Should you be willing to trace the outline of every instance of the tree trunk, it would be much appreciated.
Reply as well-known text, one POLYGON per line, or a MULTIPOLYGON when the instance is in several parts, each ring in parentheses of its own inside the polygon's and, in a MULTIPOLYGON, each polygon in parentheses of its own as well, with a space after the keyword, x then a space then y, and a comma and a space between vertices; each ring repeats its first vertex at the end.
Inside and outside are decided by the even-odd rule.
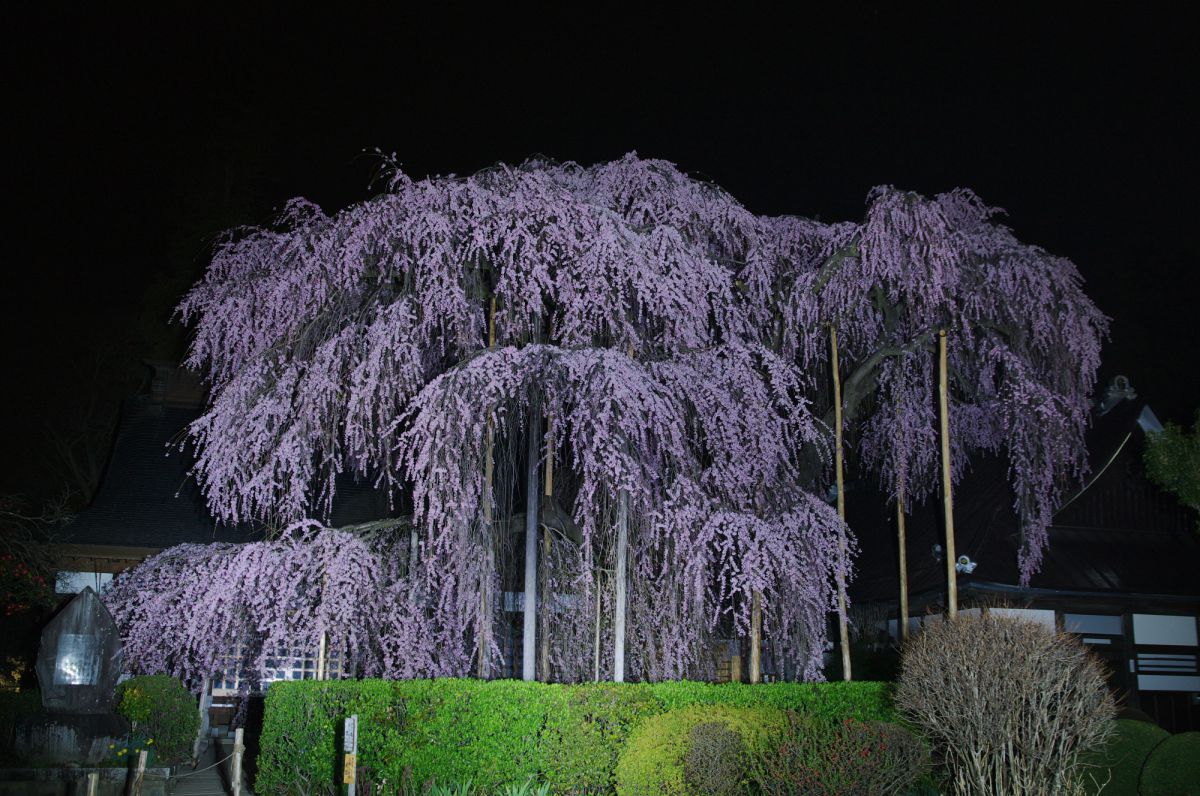
MULTIPOLYGON (((838 515, 845 523, 845 506, 843 464, 844 453, 843 446, 843 424, 841 387, 836 326, 830 326, 831 353, 831 366, 834 390, 835 430, 835 457, 837 504, 838 515)), ((849 641, 846 617, 847 609, 845 578, 841 574, 837 578, 840 642, 843 667, 843 679, 847 681, 852 679, 849 641)), ((840 559, 844 562, 846 554, 844 538, 839 538, 839 547, 840 559)))
POLYGON ((523 626, 522 649, 522 680, 533 681, 536 677, 536 633, 538 617, 537 602, 538 569, 537 564, 538 552, 537 535, 540 510, 540 498, 538 460, 540 452, 541 410, 535 400, 529 408, 526 483, 525 547, 523 626))
POLYGON ((950 453, 948 409, 947 338, 945 329, 939 329, 939 400, 942 459, 943 503, 946 536, 945 553, 948 583, 948 592, 947 615, 951 618, 955 617, 957 612, 957 582, 955 540, 953 520, 952 477, 950 453))

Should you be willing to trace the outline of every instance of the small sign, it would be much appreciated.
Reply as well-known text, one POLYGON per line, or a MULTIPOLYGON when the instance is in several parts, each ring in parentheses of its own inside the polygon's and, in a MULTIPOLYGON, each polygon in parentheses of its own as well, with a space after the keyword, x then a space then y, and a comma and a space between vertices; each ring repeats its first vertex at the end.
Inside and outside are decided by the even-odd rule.
POLYGON ((357 714, 346 717, 344 725, 343 751, 349 753, 356 752, 357 740, 357 714))
POLYGON ((356 754, 352 753, 345 753, 344 760, 343 784, 355 784, 356 760, 356 754))

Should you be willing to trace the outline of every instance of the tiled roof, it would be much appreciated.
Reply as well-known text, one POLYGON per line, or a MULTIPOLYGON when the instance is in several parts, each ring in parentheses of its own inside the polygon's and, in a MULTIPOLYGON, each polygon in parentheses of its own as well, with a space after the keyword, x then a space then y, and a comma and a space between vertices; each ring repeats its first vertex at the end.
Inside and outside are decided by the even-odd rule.
MULTIPOLYGON (((1042 568, 1031 580, 1031 588, 1078 592, 1127 593, 1200 597, 1200 537, 1195 530, 1196 518, 1174 499, 1149 483, 1142 474, 1141 457, 1144 435, 1136 420, 1143 405, 1129 402, 1097 420, 1088 438, 1093 480, 1055 515, 1042 568)), ((973 573, 957 576, 960 590, 972 582, 1016 586, 1019 581, 1017 566, 1018 526, 1007 481, 1007 462, 995 456, 978 460, 954 494, 956 554, 966 555, 978 565, 973 573)), ((877 494, 848 495, 848 521, 859 539, 861 551, 851 597, 860 601, 895 600, 899 589, 895 510, 877 494)), ((907 520, 909 594, 916 595, 945 591, 945 563, 934 558, 932 545, 945 543, 940 499, 936 497, 912 511, 907 520)))
MULTIPOLYGON (((61 531, 59 541, 70 544, 99 544, 162 548, 184 543, 243 542, 262 537, 256 526, 231 526, 218 523, 209 512, 199 487, 188 473, 192 465, 191 454, 169 443, 181 440, 188 424, 198 416, 197 409, 166 406, 139 397, 124 404, 117 434, 100 488, 93 502, 61 531)), ((329 523, 335 527, 387 516, 385 500, 371 488, 346 477, 339 478, 337 496, 329 523)))

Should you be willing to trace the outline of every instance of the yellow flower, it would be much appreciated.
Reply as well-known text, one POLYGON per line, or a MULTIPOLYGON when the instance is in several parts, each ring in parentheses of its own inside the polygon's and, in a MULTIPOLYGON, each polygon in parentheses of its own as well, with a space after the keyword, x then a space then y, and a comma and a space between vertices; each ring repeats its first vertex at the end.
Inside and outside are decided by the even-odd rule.
POLYGON ((123 755, 129 750, 126 749, 121 749, 121 750, 117 752, 118 756, 123 755))
POLYGON ((109 749, 115 749, 115 744, 109 744, 109 749))
POLYGON ((146 746, 150 745, 154 743, 154 740, 151 738, 146 741, 146 746))

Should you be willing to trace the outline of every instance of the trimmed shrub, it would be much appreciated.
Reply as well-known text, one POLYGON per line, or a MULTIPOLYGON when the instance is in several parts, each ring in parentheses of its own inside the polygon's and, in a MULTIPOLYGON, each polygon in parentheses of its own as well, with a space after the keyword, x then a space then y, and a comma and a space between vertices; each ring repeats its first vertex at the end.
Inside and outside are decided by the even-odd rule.
POLYGON ((684 780, 695 792, 715 796, 731 796, 742 789, 748 765, 746 744, 740 735, 720 722, 706 722, 693 727, 689 735, 687 749, 684 760, 684 780))
POLYGON ((167 675, 151 675, 132 678, 119 683, 116 690, 117 712, 131 722, 131 735, 152 740, 157 760, 171 764, 190 760, 200 724, 197 700, 180 681, 167 675))
POLYGON ((903 653, 901 674, 895 699, 902 712, 932 743, 936 758, 946 766, 949 792, 963 796, 990 794, 1081 794, 1083 766, 1079 755, 1102 748, 1112 731, 1116 708, 1106 686, 1102 667, 1073 635, 1052 633, 1042 625, 1024 620, 986 613, 933 623, 909 642, 903 653))
POLYGON ((767 796, 790 796, 797 794, 852 796, 890 796, 909 793, 930 771, 928 751, 922 741, 901 726, 878 722, 863 723, 848 718, 839 723, 788 712, 786 726, 755 759, 753 778, 761 793, 767 796))
POLYGON ((1125 706, 1118 709, 1117 719, 1126 719, 1140 721, 1157 725, 1155 719, 1143 711, 1125 706))
POLYGON ((864 682, 820 684, 777 683, 760 685, 688 683, 568 685, 461 679, 397 681, 307 681, 274 683, 267 693, 256 790, 263 793, 325 793, 334 781, 343 718, 356 712, 360 716, 359 761, 372 783, 410 783, 418 788, 431 780, 443 783, 471 781, 486 792, 531 779, 549 784, 553 793, 613 793, 617 760, 628 736, 645 720, 673 708, 704 705, 777 706, 839 719, 845 716, 877 718, 891 715, 886 684, 864 682))
POLYGON ((770 707, 749 708, 718 705, 704 705, 676 709, 647 719, 629 738, 619 758, 616 770, 616 791, 619 796, 680 796, 704 793, 686 783, 684 768, 692 729, 699 724, 718 723, 737 734, 751 753, 758 753, 772 736, 783 730, 785 713, 770 707))
POLYGON ((1101 792, 1106 796, 1138 796, 1142 770, 1147 758, 1156 746, 1170 736, 1169 732, 1154 724, 1132 719, 1116 719, 1115 731, 1108 741, 1104 749, 1092 752, 1082 757, 1084 766, 1081 773, 1086 793, 1092 796, 1101 792))
POLYGON ((1192 731, 1171 736, 1162 741, 1151 751, 1141 772, 1140 793, 1147 796, 1200 796, 1200 732, 1192 731))

